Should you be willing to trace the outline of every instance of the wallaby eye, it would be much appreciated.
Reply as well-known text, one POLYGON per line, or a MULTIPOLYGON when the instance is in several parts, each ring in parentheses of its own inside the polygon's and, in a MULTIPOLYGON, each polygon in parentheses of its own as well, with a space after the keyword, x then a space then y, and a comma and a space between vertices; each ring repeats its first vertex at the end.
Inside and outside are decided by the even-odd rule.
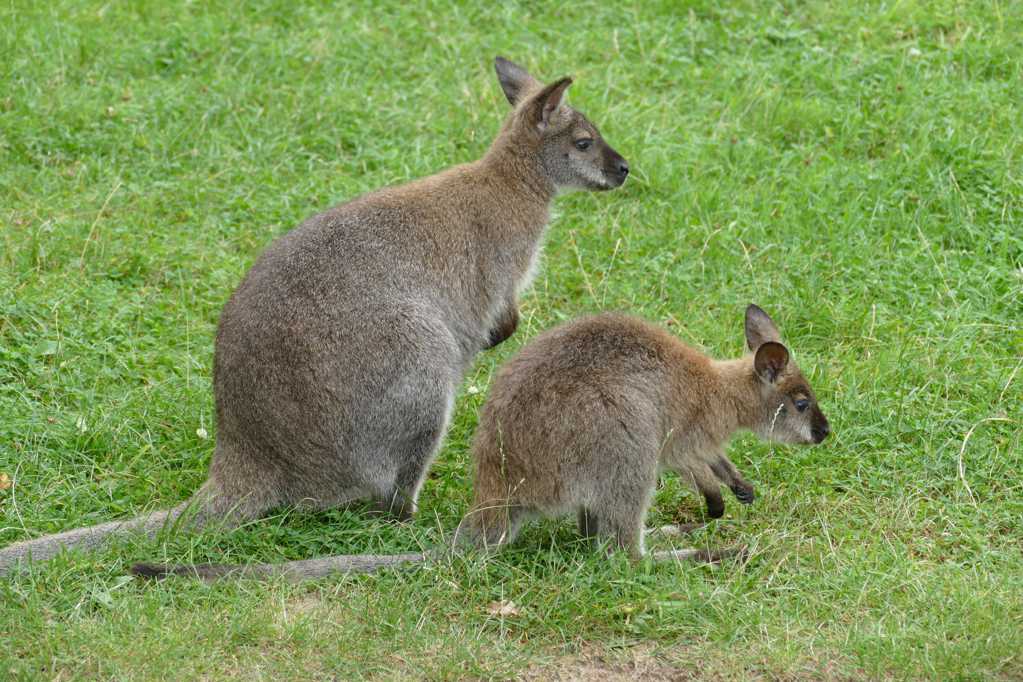
POLYGON ((796 409, 800 412, 804 412, 809 406, 809 400, 805 399, 799 399, 794 402, 796 409))
POLYGON ((575 140, 575 147, 581 151, 589 149, 594 140, 587 138, 575 140))

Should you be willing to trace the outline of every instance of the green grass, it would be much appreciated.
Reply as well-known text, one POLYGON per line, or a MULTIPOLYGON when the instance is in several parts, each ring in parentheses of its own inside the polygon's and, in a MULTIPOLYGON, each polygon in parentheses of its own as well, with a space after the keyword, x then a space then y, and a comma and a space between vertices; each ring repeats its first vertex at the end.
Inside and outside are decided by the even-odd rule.
MULTIPOLYGON (((0 677, 70 679, 507 677, 582 655, 627 656, 722 677, 1017 678, 1023 675, 1023 224, 1022 7, 1016 2, 792 2, 504 3, 490 10, 443 0, 302 4, 267 0, 248 3, 7 2, 0 11, 0 467, 15 485, 0 492, 0 544, 177 504, 203 481, 212 443, 211 357, 217 313, 261 248, 304 218, 346 198, 480 156, 507 110, 490 65, 495 53, 520 60, 542 77, 576 76, 569 97, 631 163, 635 174, 619 192, 559 197, 541 274, 523 304, 524 323, 512 341, 481 357, 468 378, 448 439, 430 475, 417 521, 405 528, 352 512, 279 515, 229 534, 124 541, 104 552, 67 555, 0 582, 0 677), (468 442, 493 369, 537 332, 587 311, 623 308, 669 324, 683 338, 723 358, 742 350, 741 314, 751 300, 771 311, 818 393, 835 435, 819 449, 771 447, 744 436, 729 451, 756 486, 760 497, 749 509, 730 501, 726 518, 694 538, 714 546, 743 540, 755 550, 747 563, 716 568, 640 565, 602 556, 577 540, 570 523, 538 523, 506 554, 308 584, 138 584, 123 577, 129 562, 142 559, 256 561, 342 553, 403 551, 436 542, 456 525, 470 498, 468 442), (490 603, 514 600, 518 614, 491 615, 490 603)), ((670 477, 662 483, 650 523, 700 519, 700 501, 670 477)))

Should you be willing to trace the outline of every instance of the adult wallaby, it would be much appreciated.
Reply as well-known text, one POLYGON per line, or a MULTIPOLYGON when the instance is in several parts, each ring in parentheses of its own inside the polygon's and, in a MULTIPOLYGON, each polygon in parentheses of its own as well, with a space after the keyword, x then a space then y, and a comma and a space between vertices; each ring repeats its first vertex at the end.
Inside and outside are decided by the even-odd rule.
MULTIPOLYGON (((661 470, 676 471, 706 498, 710 516, 721 516, 724 507, 719 486, 726 485, 744 502, 752 502, 753 490, 725 454, 724 447, 737 431, 747 429, 770 441, 802 444, 821 443, 830 431, 812 390, 781 341, 777 327, 763 310, 751 304, 745 313, 745 335, 751 354, 735 360, 717 361, 688 346, 662 328, 634 317, 611 313, 579 319, 539 335, 498 371, 481 414, 471 450, 475 464, 474 503, 455 534, 481 548, 496 548, 511 542, 528 517, 576 514, 583 535, 604 537, 636 559, 644 556, 644 520, 661 470)), ((140 565, 134 571, 144 576, 195 575, 207 579, 228 575, 282 575, 297 579, 316 577, 334 571, 366 571, 401 562, 424 560, 429 553, 393 556, 339 556, 285 564, 236 567, 214 565, 171 567, 140 565)), ((654 554, 656 558, 714 560, 730 552, 689 549, 654 554)))
POLYGON ((544 86, 517 65, 498 56, 495 65, 500 84, 513 109, 484 158, 408 184, 379 190, 318 214, 272 243, 252 267, 221 313, 215 347, 214 370, 217 434, 208 480, 189 502, 165 512, 21 542, 0 551, 0 574, 22 557, 48 558, 64 547, 98 545, 112 532, 138 530, 150 535, 191 508, 191 524, 239 524, 281 504, 320 509, 368 498, 399 519, 411 516, 426 472, 447 427, 457 386, 474 355, 507 339, 518 326, 517 295, 528 282, 539 253, 553 196, 564 189, 609 190, 624 183, 630 167, 586 118, 563 102, 570 77, 544 86))

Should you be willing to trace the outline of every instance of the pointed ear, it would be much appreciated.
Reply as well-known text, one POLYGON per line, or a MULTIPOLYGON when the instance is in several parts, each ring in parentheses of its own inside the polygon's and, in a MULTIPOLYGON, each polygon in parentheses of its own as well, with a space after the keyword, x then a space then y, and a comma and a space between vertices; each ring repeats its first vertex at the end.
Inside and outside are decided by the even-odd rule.
POLYGON ((561 105, 564 97, 565 92, 572 82, 571 77, 565 77, 545 87, 531 99, 527 106, 527 110, 530 121, 534 123, 541 132, 548 127, 552 118, 561 105))
POLYGON ((516 106, 523 96, 542 87, 540 83, 535 79, 522 67, 498 55, 495 59, 495 69, 501 86, 511 106, 516 106))
POLYGON ((754 368, 759 378, 768 383, 774 383, 784 370, 789 361, 789 352, 785 346, 780 343, 769 341, 760 345, 754 355, 754 368))
POLYGON ((746 308, 745 319, 745 333, 749 349, 754 352, 763 344, 767 342, 781 343, 781 338, 778 329, 765 311, 755 304, 751 304, 746 308))

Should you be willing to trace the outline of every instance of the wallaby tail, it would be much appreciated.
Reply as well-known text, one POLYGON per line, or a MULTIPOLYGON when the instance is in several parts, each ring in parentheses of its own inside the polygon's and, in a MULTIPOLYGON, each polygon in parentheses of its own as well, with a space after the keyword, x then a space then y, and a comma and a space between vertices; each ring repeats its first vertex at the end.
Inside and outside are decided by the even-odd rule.
POLYGON ((692 548, 658 551, 650 553, 654 561, 691 561, 697 563, 720 564, 724 559, 734 558, 738 561, 744 561, 749 558, 748 546, 742 545, 718 549, 692 548))
POLYGON ((405 563, 421 563, 428 559, 430 553, 406 553, 394 555, 340 555, 274 564, 235 565, 213 564, 181 565, 167 565, 139 563, 132 566, 131 572, 138 577, 159 580, 173 576, 194 577, 209 583, 222 578, 242 578, 263 579, 281 576, 293 583, 326 576, 335 573, 367 573, 405 563))
POLYGON ((144 514, 128 520, 110 522, 88 527, 79 528, 30 540, 19 542, 0 550, 0 576, 5 575, 17 564, 23 560, 36 562, 50 559, 64 549, 94 549, 104 545, 113 535, 124 535, 132 533, 141 533, 150 538, 156 535, 163 527, 172 523, 177 519, 189 508, 190 502, 186 502, 171 509, 144 514))

